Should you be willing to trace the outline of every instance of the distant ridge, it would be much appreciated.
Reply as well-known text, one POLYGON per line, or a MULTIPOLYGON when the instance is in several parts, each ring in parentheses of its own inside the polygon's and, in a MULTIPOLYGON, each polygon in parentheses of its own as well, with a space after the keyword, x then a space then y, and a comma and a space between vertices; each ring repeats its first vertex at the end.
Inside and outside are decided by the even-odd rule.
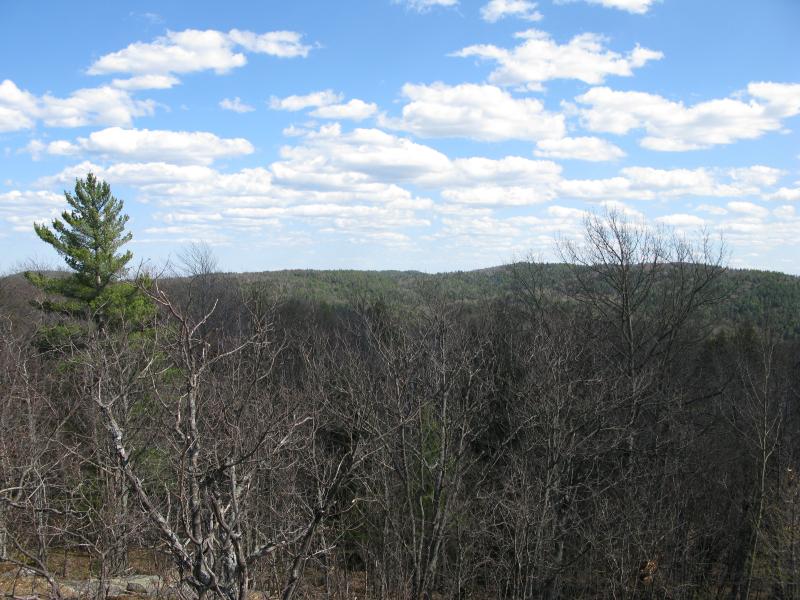
MULTIPOLYGON (((337 306, 349 305, 358 300, 381 300, 392 305, 418 305, 427 293, 435 291, 454 301, 468 301, 495 300, 507 297, 515 291, 515 268, 531 269, 541 289, 557 295, 567 292, 571 282, 571 266, 563 263, 520 263, 501 265, 468 271, 429 273, 411 270, 387 270, 383 271, 346 269, 326 270, 300 269, 236 273, 213 274, 244 286, 264 285, 274 288, 275 292, 293 300, 337 306)), ((779 272, 747 269, 729 269, 721 279, 721 293, 730 299, 714 308, 710 317, 722 324, 751 323, 772 328, 789 337, 800 337, 800 277, 779 272)), ((0 311, 24 311, 28 301, 34 297, 35 291, 19 273, 0 278, 0 311)), ((182 278, 170 278, 176 284, 182 278)))

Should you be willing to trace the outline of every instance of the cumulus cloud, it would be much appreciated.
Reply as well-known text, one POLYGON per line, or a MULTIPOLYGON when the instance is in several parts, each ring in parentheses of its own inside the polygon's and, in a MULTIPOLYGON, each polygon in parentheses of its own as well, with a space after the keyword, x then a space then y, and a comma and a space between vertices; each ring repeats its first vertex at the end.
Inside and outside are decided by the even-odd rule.
POLYGON ((275 31, 262 34, 256 34, 252 32, 233 29, 228 34, 228 38, 234 43, 251 52, 266 54, 282 58, 307 57, 312 47, 302 42, 302 34, 292 31, 275 31))
POLYGON ((492 23, 507 17, 514 17, 532 21, 538 21, 542 19, 542 14, 538 12, 536 3, 529 0, 491 0, 481 8, 481 15, 484 20, 492 23))
POLYGON ((277 31, 260 34, 235 29, 228 31, 186 29, 182 31, 170 31, 151 42, 135 42, 123 49, 100 57, 88 69, 88 74, 97 75, 116 73, 127 73, 135 75, 160 75, 165 76, 209 70, 222 74, 246 64, 246 56, 239 49, 250 52, 267 54, 283 58, 307 56, 312 47, 302 43, 302 34, 290 31, 277 31))
POLYGON ((524 42, 510 50, 489 44, 473 45, 459 50, 453 56, 464 57, 473 57, 497 63, 497 67, 489 76, 490 82, 500 85, 526 86, 529 90, 541 90, 544 82, 556 79, 576 79, 589 84, 600 84, 609 76, 632 76, 634 69, 642 67, 650 61, 662 59, 663 53, 638 46, 624 54, 606 49, 606 37, 593 33, 578 34, 565 44, 558 44, 547 32, 532 29, 515 35, 524 42))
POLYGON ((78 127, 90 125, 109 125, 126 126, 131 124, 134 117, 154 114, 155 104, 152 100, 136 100, 125 90, 109 86, 79 89, 66 97, 59 97, 48 94, 37 96, 27 91, 21 90, 12 80, 4 80, 0 85, 0 131, 13 131, 31 128, 39 121, 49 126, 58 127, 78 127))
POLYGON ((691 227, 701 227, 705 225, 706 221, 698 216, 684 213, 676 213, 655 218, 655 222, 678 228, 691 227))
POLYGON ((33 127, 35 115, 38 111, 38 99, 28 92, 19 89, 13 81, 6 79, 0 85, 0 132, 21 130, 33 127))
POLYGON ((232 99, 225 98, 218 104, 222 109, 240 113, 245 113, 255 111, 254 107, 245 103, 244 104, 238 96, 232 99))
MULTIPOLYGON (((430 199, 413 194, 396 182, 418 180, 438 165, 440 169, 452 169, 449 159, 433 150, 376 130, 357 130, 343 134, 339 125, 330 125, 305 135, 301 145, 283 148, 280 160, 266 168, 243 169, 232 173, 224 173, 203 165, 178 165, 161 161, 116 163, 106 166, 85 162, 70 167, 53 177, 39 181, 39 185, 47 187, 66 184, 90 170, 114 185, 122 184, 136 188, 139 198, 167 210, 158 217, 169 227, 184 227, 189 216, 192 226, 206 219, 218 219, 219 227, 233 229, 256 229, 276 221, 295 220, 308 221, 340 233, 346 231, 360 236, 377 231, 389 231, 407 227, 427 227, 431 223, 419 211, 430 211, 433 205, 430 199)), ((386 240, 399 240, 398 236, 385 236, 386 240)))
POLYGON ((564 180, 559 183, 559 194, 565 197, 590 200, 613 199, 636 200, 660 200, 689 197, 741 197, 765 194, 769 179, 756 177, 756 174, 762 174, 767 167, 757 165, 752 167, 732 169, 713 170, 704 168, 690 169, 657 169, 649 167, 627 167, 620 170, 619 175, 603 179, 581 179, 564 180), (747 176, 748 171, 754 175, 747 176))
POLYGON ((328 89, 303 95, 293 95, 283 98, 279 98, 274 96, 270 99, 269 106, 275 110, 298 111, 314 107, 320 107, 338 103, 342 101, 343 95, 328 89))
MULTIPOLYGON (((608 8, 612 8, 621 10, 636 14, 644 14, 659 0, 583 0, 590 4, 600 5, 608 8)), ((570 1, 578 1, 576 0, 561 0, 562 3, 570 1)))
POLYGON ((537 157, 563 159, 575 159, 595 162, 616 160, 626 156, 623 150, 608 141, 597 137, 566 137, 560 139, 542 140, 538 142, 534 153, 537 157))
POLYGON ((63 195, 44 190, 29 191, 31 190, 11 190, 11 191, 0 194, 0 218, 7 222, 14 231, 33 233, 32 224, 45 222, 57 216, 64 206, 65 201, 63 195))
POLYGON ((180 83, 179 79, 170 75, 162 75, 154 74, 152 75, 140 75, 125 79, 113 79, 111 85, 116 88, 127 90, 162 89, 169 89, 180 83))
POLYGON ((470 207, 449 211, 443 210, 442 229, 432 236, 440 240, 462 257, 466 255, 474 264, 496 264, 514 255, 525 255, 533 251, 540 255, 552 255, 555 236, 576 237, 580 235, 585 211, 557 205, 540 209, 532 209, 521 215, 502 217, 470 207))
POLYGON ((306 135, 301 144, 282 149, 282 159, 271 166, 275 183, 288 187, 313 191, 347 190, 360 194, 383 193, 394 202, 408 202, 407 192, 398 185, 413 185, 439 192, 446 201, 463 205, 500 206, 530 205, 552 200, 561 177, 561 166, 551 161, 509 156, 498 159, 475 157, 451 159, 433 148, 377 129, 358 129, 345 133, 338 124, 323 127, 306 135))
POLYGON ((275 110, 298 111, 310 108, 315 108, 310 114, 315 117, 326 119, 346 119, 360 121, 375 115, 379 109, 375 103, 368 103, 359 99, 352 99, 347 102, 343 102, 343 95, 328 89, 303 95, 292 95, 284 98, 272 97, 269 103, 270 107, 275 110))
POLYGON ((67 167, 53 175, 42 177, 35 182, 37 187, 46 188, 59 187, 73 183, 76 178, 85 177, 86 173, 90 172, 112 184, 129 185, 142 188, 159 185, 191 181, 199 182, 207 180, 213 177, 215 171, 209 167, 194 165, 178 165, 162 162, 140 163, 115 163, 108 166, 104 166, 90 161, 84 161, 67 167))
POLYGON ((702 204, 697 206, 695 210, 699 212, 703 212, 711 215, 720 216, 728 214, 728 211, 724 208, 720 206, 716 205, 702 204))
POLYGON ((750 101, 734 98, 716 99, 699 103, 688 107, 681 102, 670 101, 658 95, 642 92, 615 91, 607 87, 596 87, 575 99, 583 106, 580 113, 584 126, 592 131, 600 131, 622 135, 641 128, 648 134, 639 141, 644 148, 662 151, 681 151, 701 149, 745 139, 753 139, 782 128, 784 119, 800 113, 800 84, 762 83, 749 83, 747 90, 750 101))
MULTIPOLYGON (((661 169, 638 166, 622 168, 610 177, 599 179, 566 179, 562 166, 552 160, 511 155, 498 158, 477 156, 453 157, 415 140, 376 128, 345 129, 338 122, 305 129, 280 151, 280 158, 267 166, 225 172, 209 165, 216 155, 199 159, 193 164, 176 164, 175 159, 151 158, 134 143, 132 149, 95 138, 97 160, 79 163, 38 184, 46 188, 67 186, 90 170, 114 185, 126 185, 136 193, 129 200, 149 202, 156 223, 145 232, 153 239, 202 237, 206 231, 231 239, 268 228, 288 231, 297 226, 309 227, 310 235, 330 235, 359 243, 406 244, 410 238, 460 247, 468 241, 479 259, 496 262, 531 249, 551 250, 554 235, 579 232, 586 205, 615 208, 638 219, 645 217, 632 203, 641 200, 661 201, 647 206, 650 221, 685 229, 702 225, 733 232, 737 244, 763 232, 779 218, 796 219, 784 204, 777 213, 761 204, 787 173, 765 165, 729 168, 661 169), (719 198, 714 208, 707 204, 693 208, 692 199, 719 198), (124 162, 97 165, 108 158, 121 158, 124 162), (119 154, 103 153, 110 148, 119 154)), ((63 152, 87 152, 89 137, 63 144, 63 152)), ((55 142, 39 142, 39 151, 55 151, 55 142)), ((179 155, 179 145, 162 143, 179 155)), ((559 151, 571 150, 567 141, 559 151)))
POLYGON ((107 86, 103 87, 80 89, 63 99, 46 94, 40 100, 39 116, 46 125, 58 127, 79 127, 89 125, 111 125, 126 126, 131 124, 134 117, 153 115, 156 104, 150 100, 134 100, 127 92, 107 86))
POLYGON ((481 185, 477 186, 444 189, 442 195, 446 200, 459 204, 486 206, 528 206, 545 202, 553 199, 550 194, 534 187, 520 186, 481 185))
POLYGON ((489 206, 520 206, 537 204, 549 201, 555 198, 557 187, 561 179, 561 166, 551 161, 542 161, 513 156, 508 156, 501 159, 492 159, 477 157, 453 160, 452 170, 439 174, 439 182, 443 187, 441 194, 448 201, 459 204, 489 206))
POLYGON ((741 201, 732 201, 727 203, 727 208, 731 211, 737 213, 759 218, 763 218, 769 215, 769 211, 764 207, 751 202, 741 201))
POLYGON ((326 119, 347 119, 360 121, 370 117, 376 114, 378 109, 377 105, 373 103, 368 103, 358 99, 353 99, 348 102, 343 104, 331 104, 321 106, 310 113, 313 116, 326 119))
POLYGON ((387 127, 411 132, 422 137, 458 137, 489 141, 561 139, 565 131, 564 116, 546 110, 540 100, 532 98, 514 98, 506 91, 493 85, 463 84, 451 86, 441 83, 429 85, 407 84, 403 86, 403 94, 409 101, 402 107, 402 117, 395 119, 386 118, 381 121, 387 127))
POLYGON ((402 4, 410 9, 421 13, 426 12, 436 7, 450 7, 458 5, 459 0, 393 0, 393 4, 402 4))
POLYGON ((786 201, 800 201, 800 187, 792 188, 786 187, 782 187, 767 197, 771 200, 786 201))
POLYGON ((79 147, 66 140, 61 140, 45 143, 40 140, 35 139, 30 141, 24 150, 29 152, 34 160, 38 160, 44 154, 67 156, 75 154, 79 152, 79 147))
POLYGON ((775 185, 785 174, 783 170, 763 165, 753 165, 755 166, 740 168, 735 168, 728 170, 729 176, 735 181, 745 185, 749 185, 759 187, 766 187, 775 185))
POLYGON ((209 132, 194 132, 165 130, 127 129, 113 127, 93 132, 87 137, 78 138, 75 143, 64 141, 51 142, 45 149, 51 154, 75 154, 81 152, 100 155, 117 159, 141 161, 160 161, 180 164, 184 163, 209 164, 219 158, 245 155, 253 152, 253 145, 244 138, 221 138, 209 132))
POLYGON ((451 161, 446 155, 430 147, 375 129, 359 128, 344 134, 339 124, 331 124, 305 136, 302 144, 284 147, 281 151, 282 160, 275 163, 271 167, 277 179, 284 183, 302 187, 328 188, 376 182, 406 183, 428 178, 451 169, 451 161))

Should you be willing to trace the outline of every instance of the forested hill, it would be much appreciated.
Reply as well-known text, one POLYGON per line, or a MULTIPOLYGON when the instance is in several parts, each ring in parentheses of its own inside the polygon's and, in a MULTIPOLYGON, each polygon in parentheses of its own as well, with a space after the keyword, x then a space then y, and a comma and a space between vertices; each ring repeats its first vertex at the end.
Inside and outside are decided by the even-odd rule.
MULTIPOLYGON (((697 262, 614 261, 614 256, 634 257, 637 239, 618 226, 623 251, 597 244, 600 266, 518 264, 460 273, 302 271, 220 274, 204 259, 184 266, 189 275, 161 279, 139 289, 123 281, 72 310, 16 274, 0 280, 0 558, 0 594, 15 590, 22 568, 48 582, 51 597, 67 598, 67 560, 91 560, 92 576, 149 575, 158 583, 191 582, 197 598, 239 600, 283 594, 282 598, 355 598, 372 598, 422 600, 429 598, 796 598, 800 583, 800 445, 800 278, 776 273, 734 270, 697 262)), ((49 289, 71 291, 53 274, 46 274, 49 289)))
MULTIPOLYGON (((355 303, 381 301, 392 306, 411 309, 419 305, 432 293, 456 302, 474 302, 512 297, 519 289, 521 277, 534 280, 538 288, 554 296, 568 295, 574 284, 573 267, 560 263, 503 265, 484 269, 431 274, 414 271, 306 270, 288 270, 242 273, 219 273, 214 277, 246 287, 267 285, 280 298, 335 308, 350 306, 355 303)), ((730 268, 721 278, 719 284, 720 301, 707 315, 720 326, 749 323, 779 331, 788 337, 800 337, 800 277, 777 272, 730 268)), ((35 292, 18 273, 0 279, 0 306, 13 312, 23 311, 35 292)), ((171 281, 179 284, 180 278, 171 281)))
MULTIPOLYGON (((521 278, 534 281, 540 289, 554 295, 567 295, 574 285, 573 268, 565 264, 507 265, 478 270, 431 274, 413 271, 299 270, 289 270, 228 275, 248 284, 267 283, 294 299, 335 306, 348 305, 361 299, 380 300, 393 305, 416 306, 432 291, 456 301, 474 301, 510 297, 518 291, 521 278)), ((722 326, 738 323, 750 323, 783 332, 788 337, 800 337, 800 277, 777 272, 741 269, 730 269, 722 277, 719 284, 720 301, 711 311, 710 318, 722 326)))

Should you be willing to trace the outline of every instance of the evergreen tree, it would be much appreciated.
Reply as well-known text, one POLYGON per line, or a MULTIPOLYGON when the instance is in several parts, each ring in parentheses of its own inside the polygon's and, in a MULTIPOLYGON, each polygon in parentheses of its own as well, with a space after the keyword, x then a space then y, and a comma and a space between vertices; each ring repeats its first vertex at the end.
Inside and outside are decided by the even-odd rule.
POLYGON ((124 229, 129 217, 122 212, 124 202, 112 195, 109 184, 89 173, 85 179, 76 179, 74 194, 65 191, 65 197, 71 209, 62 213, 62 220, 54 219, 51 228, 45 225, 34 224, 36 234, 59 253, 73 272, 67 277, 50 277, 40 273, 26 272, 26 279, 49 294, 58 295, 58 300, 49 299, 42 304, 45 310, 73 316, 90 317, 101 327, 114 318, 127 318, 141 316, 148 303, 131 284, 115 284, 125 272, 125 267, 132 257, 132 252, 117 253, 132 238, 131 234, 124 229))

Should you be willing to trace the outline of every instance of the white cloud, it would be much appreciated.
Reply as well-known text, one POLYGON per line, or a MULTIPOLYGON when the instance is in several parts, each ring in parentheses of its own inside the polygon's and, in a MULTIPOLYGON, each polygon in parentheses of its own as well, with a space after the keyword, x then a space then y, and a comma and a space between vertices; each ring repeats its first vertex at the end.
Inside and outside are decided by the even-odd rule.
POLYGON ((459 0, 393 0, 393 4, 402 4, 412 10, 419 12, 426 12, 437 6, 450 7, 458 5, 459 0))
POLYGON ((676 213, 655 218, 655 222, 674 227, 701 227, 705 225, 706 221, 698 216, 684 213, 676 213))
POLYGON ((534 155, 538 157, 562 159, 574 159, 590 161, 610 161, 622 158, 626 155, 620 148, 604 139, 593 137, 568 137, 559 139, 543 140, 538 142, 534 155))
POLYGON ((307 57, 311 47, 302 42, 302 34, 292 31, 275 31, 262 34, 256 34, 252 32, 233 29, 228 34, 229 39, 236 44, 251 52, 266 54, 282 58, 307 57))
MULTIPOLYGON (((159 217, 169 227, 182 226, 166 219, 186 221, 190 214, 198 223, 205 219, 219 219, 219 226, 237 229, 266 226, 266 220, 302 219, 312 221, 339 233, 346 231, 368 236, 370 231, 394 231, 399 228, 431 226, 430 212, 436 205, 428 198, 418 196, 400 186, 404 183, 443 190, 451 202, 493 205, 531 204, 549 200, 553 188, 560 178, 561 168, 557 163, 512 156, 499 159, 477 157, 452 160, 434 149, 376 129, 358 129, 344 134, 337 123, 305 134, 300 144, 282 148, 281 159, 267 168, 245 169, 228 175, 202 165, 182 166, 163 162, 119 163, 105 166, 84 162, 64 170, 56 176, 38 182, 47 187, 66 184, 90 170, 111 183, 131 186, 138 190, 138 198, 170 209, 159 217), (481 198, 467 196, 471 193, 479 193, 481 198)), ((462 206, 455 214, 465 214, 462 206)))
POLYGON ((169 209, 156 217, 170 227, 180 227, 182 223, 170 223, 169 219, 186 221, 190 213, 198 224, 205 219, 218 219, 220 228, 253 231, 277 220, 298 219, 341 233, 346 231, 358 236, 406 227, 428 227, 430 222, 419 211, 430 211, 433 206, 431 199, 417 196, 397 184, 396 180, 412 181, 430 173, 438 161, 441 169, 453 169, 450 161, 436 151, 376 130, 357 130, 342 135, 339 125, 331 125, 306 135, 301 146, 283 148, 281 160, 265 168, 243 169, 233 173, 223 173, 205 166, 184 166, 160 162, 138 163, 120 163, 104 166, 85 162, 66 169, 54 177, 42 179, 39 184, 46 187, 66 184, 90 170, 113 185, 122 184, 136 188, 139 200, 169 209))
POLYGON ((396 198, 409 196, 399 185, 410 184, 437 191, 449 203, 476 206, 510 206, 529 205, 566 198, 594 201, 615 200, 661 200, 700 197, 739 198, 762 195, 781 172, 762 165, 732 169, 655 169, 647 167, 626 167, 615 177, 593 180, 572 180, 563 178, 561 166, 552 161, 509 156, 499 159, 480 157, 451 159, 433 148, 375 129, 358 129, 344 134, 336 123, 305 134, 301 144, 282 148, 282 160, 272 164, 273 183, 282 187, 322 194, 336 194, 337 198, 358 194, 361 198, 380 193, 396 198))
POLYGON ((131 124, 134 117, 153 115, 156 104, 150 100, 133 100, 126 91, 106 86, 101 87, 80 89, 63 99, 45 94, 40 101, 39 117, 46 125, 58 127, 79 127, 89 125, 106 125, 127 126, 131 124))
POLYGON ((38 160, 42 154, 59 155, 66 156, 75 154, 79 152, 79 147, 65 140, 57 140, 46 144, 39 140, 34 139, 25 147, 25 151, 29 152, 34 160, 38 160))
POLYGON ((107 167, 87 161, 76 164, 65 168, 57 174, 40 178, 35 184, 39 187, 46 188, 59 187, 73 183, 76 178, 85 177, 86 173, 90 172, 112 184, 130 185, 144 189, 150 186, 190 182, 203 182, 213 179, 216 171, 206 166, 192 165, 176 165, 163 162, 139 163, 116 163, 107 167))
POLYGON ((489 265, 508 261, 511 256, 528 255, 532 250, 541 255, 552 255, 555 239, 559 234, 578 238, 582 229, 582 221, 586 213, 580 210, 561 206, 551 206, 539 211, 530 210, 523 215, 501 218, 473 207, 445 206, 448 210, 439 210, 443 213, 442 228, 433 237, 440 240, 460 258, 466 257, 474 263, 489 265))
POLYGON ((763 218, 769 215, 769 211, 764 207, 751 202, 741 201, 734 201, 726 203, 727 208, 733 212, 759 218, 763 218))
POLYGON ((721 144, 729 144, 742 139, 754 139, 768 132, 780 130, 784 118, 800 114, 800 84, 752 83, 748 86, 749 101, 731 98, 710 100, 687 107, 681 102, 674 102, 657 95, 641 92, 623 92, 604 87, 593 88, 575 100, 588 107, 580 110, 583 123, 589 130, 607 132, 623 135, 635 129, 644 129, 647 134, 641 141, 642 146, 653 150, 668 151, 682 151, 706 148, 721 144))
POLYGON ((152 75, 140 75, 125 79, 113 79, 111 85, 116 88, 127 90, 160 89, 168 89, 180 83, 179 79, 170 75, 150 74, 152 75))
POLYGON ((718 205, 700 204, 695 210, 700 212, 704 212, 711 215, 720 216, 728 214, 728 211, 724 208, 718 205))
POLYGON ((638 46, 624 55, 605 48, 606 38, 595 33, 583 33, 572 38, 568 43, 561 45, 554 41, 548 33, 534 29, 516 34, 524 42, 511 50, 487 44, 469 46, 455 53, 458 57, 474 57, 498 63, 498 67, 488 76, 491 82, 500 85, 523 85, 532 90, 541 90, 544 82, 555 79, 576 79, 589 84, 598 84, 603 82, 607 76, 632 76, 634 68, 640 68, 650 61, 662 59, 663 53, 638 46))
POLYGON ((515 17, 531 21, 538 21, 542 19, 542 15, 536 10, 537 4, 529 0, 491 0, 481 8, 481 15, 484 20, 492 23, 507 17, 515 17))
POLYGON ((0 218, 9 223, 14 231, 33 233, 33 222, 42 223, 56 217, 65 206, 64 196, 46 190, 34 191, 27 191, 14 190, 0 194, 0 218))
POLYGON ((39 140, 33 139, 24 147, 24 151, 29 152, 34 160, 39 160, 43 152, 47 151, 47 145, 39 140))
POLYGON ((331 104, 321 106, 310 113, 313 116, 326 119, 348 119, 357 121, 361 121, 374 115, 378 109, 377 105, 373 103, 367 103, 359 99, 353 99, 348 102, 343 104, 331 104))
POLYGON ((298 111, 313 107, 320 107, 338 103, 343 99, 342 95, 329 89, 310 93, 305 95, 292 95, 284 98, 272 97, 269 102, 270 108, 277 110, 298 111))
POLYGON ((245 113, 254 111, 255 107, 242 102, 238 96, 232 99, 225 98, 218 104, 222 109, 240 113, 245 113))
MULTIPOLYGON (((600 5, 608 8, 612 8, 622 10, 636 14, 644 14, 659 0, 583 0, 586 2, 592 4, 600 5)), ((568 0, 560 0, 563 2, 570 1, 568 0)))
POLYGON ((788 201, 800 201, 800 187, 794 188, 782 187, 775 192, 766 197, 771 200, 788 201))
POLYGON ((312 47, 303 44, 301 34, 289 31, 278 31, 259 34, 233 29, 227 33, 214 30, 200 30, 188 29, 180 32, 169 31, 152 42, 135 42, 121 50, 104 55, 92 64, 88 70, 88 74, 97 75, 116 73, 127 73, 141 75, 168 75, 210 70, 222 74, 246 64, 247 60, 244 54, 236 51, 238 47, 250 52, 262 53, 280 57, 306 56, 312 47))
POLYGON ((327 119, 347 119, 359 121, 370 117, 377 113, 378 108, 376 104, 365 102, 359 99, 354 99, 342 104, 343 95, 328 89, 303 95, 292 95, 284 98, 272 97, 269 104, 271 108, 277 110, 298 111, 310 108, 316 108, 310 114, 315 117, 327 119))
POLYGON ((645 215, 641 212, 618 200, 612 199, 601 201, 599 204, 605 210, 610 212, 614 211, 623 214, 629 218, 640 222, 641 223, 646 223, 645 215))
POLYGON ((38 109, 38 101, 33 95, 18 88, 13 81, 6 79, 0 85, 0 132, 13 131, 30 128, 34 125, 34 116, 38 109))
POLYGON ((448 201, 459 204, 486 206, 527 206, 547 202, 553 198, 549 193, 544 193, 535 187, 521 186, 479 185, 467 187, 443 189, 442 196, 448 201))
POLYGON ((736 249, 734 254, 740 264, 746 264, 755 258, 763 257, 765 253, 778 249, 780 257, 784 255, 787 248, 795 246, 800 235, 800 220, 790 206, 780 206, 771 213, 761 206, 750 203, 736 203, 732 208, 733 215, 717 224, 717 228, 723 233, 727 244, 736 249))
POLYGON ((742 184, 760 187, 766 187, 775 185, 785 173, 783 170, 763 165, 755 165, 750 167, 729 169, 728 173, 733 180, 742 184))
POLYGON ((533 98, 516 99, 500 88, 490 85, 466 84, 451 86, 440 83, 429 85, 407 84, 403 86, 403 95, 410 101, 402 108, 402 116, 397 119, 382 119, 384 126, 411 132, 422 137, 460 137, 487 141, 559 139, 565 133, 564 116, 546 111, 541 101, 533 98))
POLYGON ((113 73, 156 74, 187 73, 210 69, 218 73, 224 73, 234 68, 243 66, 247 62, 244 54, 234 52, 232 40, 223 32, 211 30, 204 31, 188 29, 180 32, 170 31, 164 36, 158 38, 153 42, 135 42, 121 50, 104 55, 94 62, 88 70, 88 74, 97 75, 113 73))
POLYGON ((765 179, 754 181, 742 176, 745 171, 756 173, 763 172, 763 165, 746 168, 721 170, 697 169, 657 169, 649 167, 624 167, 618 176, 603 179, 585 180, 562 180, 559 184, 559 193, 565 197, 591 200, 614 199, 641 200, 660 200, 687 197, 738 197, 763 195, 765 179))
POLYGON ((562 169, 557 163, 547 160, 536 160, 515 156, 507 156, 500 159, 493 159, 482 157, 476 157, 456 159, 452 161, 456 171, 443 181, 450 184, 455 183, 462 183, 466 185, 477 184, 494 184, 535 185, 554 184, 560 180, 562 169))
POLYGON ((344 134, 338 124, 331 124, 306 135, 301 145, 284 147, 281 151, 282 160, 275 163, 271 167, 277 179, 287 185, 316 188, 325 188, 362 185, 375 182, 405 183, 419 180, 452 171, 452 164, 447 156, 430 147, 374 129, 358 129, 344 134))
POLYGON ((72 155, 79 151, 78 147, 68 141, 62 140, 58 140, 49 143, 47 146, 47 153, 55 155, 72 155))
POLYGON ((437 184, 442 186, 441 196, 450 202, 461 204, 489 206, 516 206, 536 204, 549 201, 555 198, 558 185, 561 179, 561 166, 551 161, 533 160, 515 156, 508 156, 501 159, 491 159, 480 157, 453 160, 451 169, 442 171, 428 178, 421 178, 420 184, 437 184))
MULTIPOLYGON (((785 172, 763 165, 731 168, 657 169, 649 167, 626 167, 606 179, 568 180, 558 162, 519 156, 453 158, 425 144, 375 128, 346 129, 337 123, 305 128, 280 151, 280 159, 262 167, 226 172, 207 166, 215 156, 208 156, 199 164, 182 164, 138 156, 136 143, 124 159, 132 161, 106 165, 82 162, 38 183, 46 187, 63 187, 90 170, 113 185, 126 185, 134 192, 126 200, 148 202, 155 222, 146 233, 151 239, 202 238, 209 231, 233 241, 266 229, 286 231, 306 226, 310 236, 331 236, 360 243, 406 244, 409 239, 453 249, 463 261, 465 246, 481 261, 498 262, 533 248, 549 252, 556 234, 571 235, 579 231, 585 205, 604 206, 621 210, 639 220, 645 216, 634 208, 636 200, 662 201, 646 208, 651 222, 686 228, 701 226, 730 230, 737 245, 764 233, 779 219, 794 219, 784 207, 776 213, 765 210, 760 201, 778 185, 785 172), (696 199, 722 198, 717 207, 691 204, 696 199)), ((63 150, 86 152, 81 137, 63 150)), ((39 151, 50 151, 53 143, 39 142, 39 151)), ((789 239, 788 224, 780 239, 789 239)))
POLYGON ((512 156, 496 159, 476 157, 451 160, 445 155, 427 146, 374 129, 360 129, 343 134, 339 125, 322 127, 319 132, 308 134, 301 145, 283 148, 283 160, 270 166, 277 184, 296 189, 306 189, 321 192, 347 189, 360 195, 380 193, 408 207, 409 197, 397 184, 411 184, 439 191, 448 202, 477 205, 527 205, 550 200, 561 176, 561 168, 557 163, 512 156))
POLYGON ((38 120, 51 127, 79 127, 89 125, 111 125, 126 126, 131 124, 134 117, 152 115, 155 109, 155 103, 150 100, 134 100, 127 91, 109 86, 79 89, 67 97, 58 97, 48 94, 39 97, 20 89, 11 80, 4 80, 0 86, 0 131, 12 131, 34 127, 38 120))
POLYGON ((245 155, 254 152, 252 144, 244 138, 221 138, 209 132, 194 132, 163 130, 128 129, 113 127, 91 133, 87 138, 78 138, 74 144, 64 141, 51 142, 47 147, 47 152, 53 154, 72 154, 83 152, 126 160, 181 163, 209 164, 219 158, 245 155))

